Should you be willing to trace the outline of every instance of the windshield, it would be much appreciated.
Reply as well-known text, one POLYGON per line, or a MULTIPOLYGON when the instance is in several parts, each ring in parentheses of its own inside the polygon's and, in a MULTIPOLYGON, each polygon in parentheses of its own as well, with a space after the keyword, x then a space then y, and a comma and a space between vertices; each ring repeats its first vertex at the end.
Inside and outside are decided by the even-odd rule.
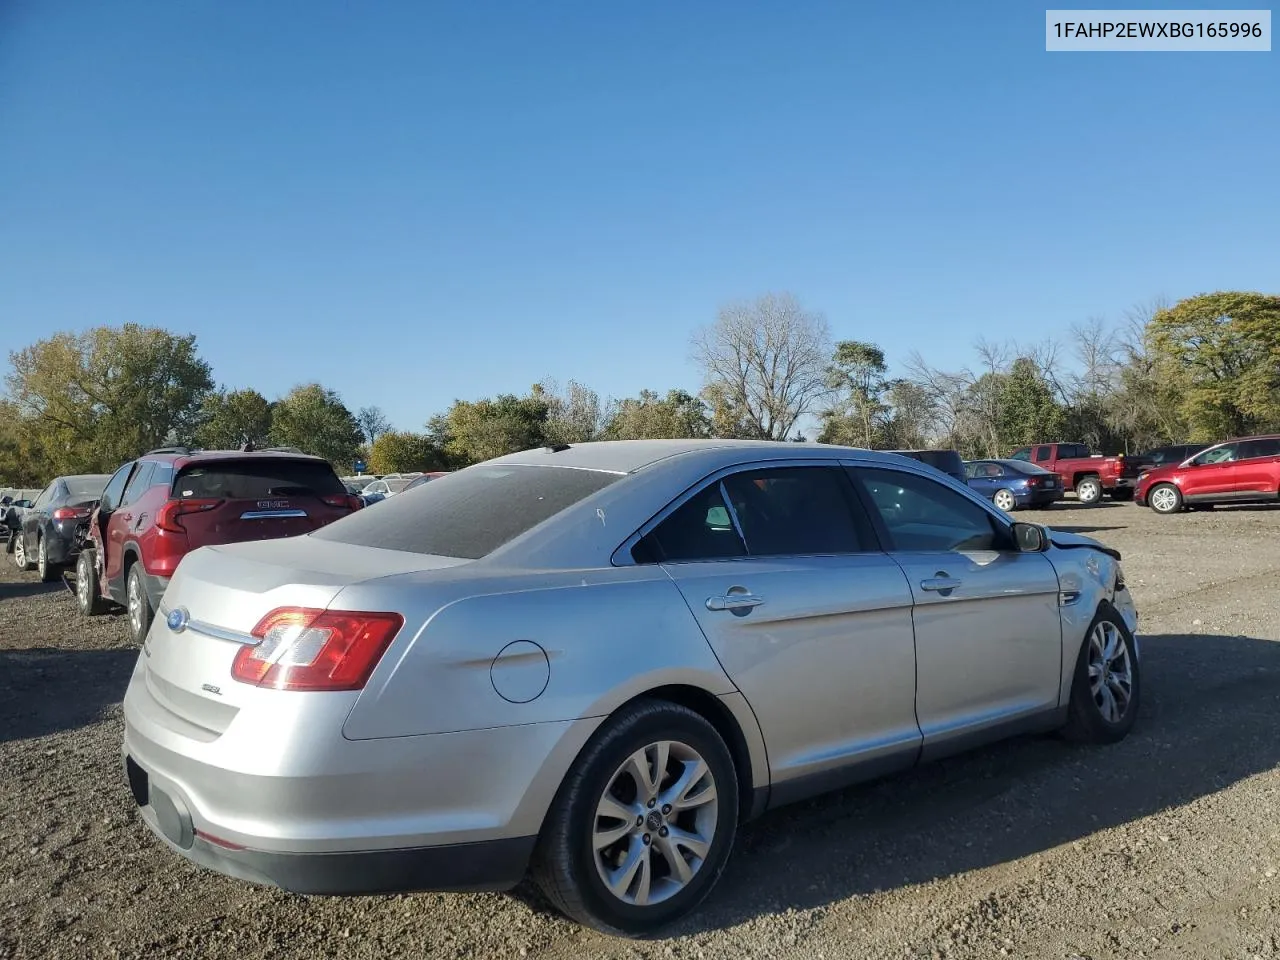
POLYGON ((99 498, 107 483, 111 477, 107 475, 84 475, 64 478, 64 482, 68 490, 70 498, 78 500, 99 498))
POLYGON ((389 499, 374 508, 359 511, 312 534, 319 539, 415 553, 473 559, 483 557, 546 520, 618 480, 620 475, 596 471, 537 466, 481 466, 444 476, 389 499))

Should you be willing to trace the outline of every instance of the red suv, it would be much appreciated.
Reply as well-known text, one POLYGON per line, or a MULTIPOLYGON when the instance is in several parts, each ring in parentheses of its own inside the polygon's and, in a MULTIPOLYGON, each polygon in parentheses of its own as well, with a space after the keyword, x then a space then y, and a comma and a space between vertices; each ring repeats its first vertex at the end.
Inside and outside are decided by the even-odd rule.
POLYGON ((192 451, 183 447, 166 447, 150 452, 118 469, 108 482, 90 518, 88 538, 76 564, 77 605, 85 615, 101 613, 110 602, 126 606, 131 637, 140 644, 145 638, 154 612, 179 562, 188 552, 202 546, 285 537, 309 532, 360 509, 362 501, 348 493, 329 462, 285 447, 257 451, 192 451))
POLYGON ((1273 502, 1280 498, 1280 436, 1264 436, 1232 440, 1206 449, 1182 463, 1157 468, 1141 474, 1135 492, 1135 503, 1149 505, 1156 513, 1171 514, 1189 508, 1219 504, 1273 502))

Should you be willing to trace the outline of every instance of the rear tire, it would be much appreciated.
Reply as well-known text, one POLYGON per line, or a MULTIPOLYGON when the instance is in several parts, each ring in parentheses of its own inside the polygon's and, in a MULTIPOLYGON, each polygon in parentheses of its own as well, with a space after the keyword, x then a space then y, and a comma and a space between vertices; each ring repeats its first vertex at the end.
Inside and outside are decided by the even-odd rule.
POLYGON ((145 587, 140 561, 136 561, 129 568, 127 579, 127 608, 130 636, 137 645, 141 646, 145 641, 154 614, 145 587))
POLYGON ((93 616, 105 612, 106 604, 100 594, 100 584, 95 565, 96 553, 91 549, 84 549, 78 557, 76 567, 76 593, 78 609, 83 616, 93 616))
POLYGON ((1013 493, 1006 489, 999 489, 993 495, 993 503, 999 509, 1007 513, 1011 513, 1017 508, 1016 499, 1013 493))
POLYGON ((1184 499, 1178 487, 1171 483, 1161 483, 1156 485, 1148 492, 1147 501, 1152 510, 1158 514, 1169 515, 1180 512, 1184 507, 1184 499))
POLYGON ((1082 504, 1089 505, 1097 504, 1101 499, 1104 492, 1101 483, 1096 477, 1087 477, 1080 480, 1076 485, 1077 500, 1082 504))
POLYGON ((42 583, 49 583, 57 580, 60 570, 59 566, 49 562, 47 554, 47 544, 44 536, 38 536, 37 543, 37 556, 36 567, 39 578, 42 583))
POLYGON ((1091 623, 1077 659, 1070 696, 1068 719, 1061 732, 1067 739, 1082 743, 1111 744, 1124 739, 1133 727, 1140 706, 1141 676, 1133 638, 1119 613, 1108 605, 1103 605, 1091 623))
POLYGON ((631 937, 650 934, 690 914, 712 890, 727 862, 736 834, 739 809, 738 784, 731 753, 714 727, 697 712, 662 700, 640 700, 622 709, 599 729, 569 770, 553 802, 533 862, 533 877, 550 902, 567 916, 600 932, 631 937))

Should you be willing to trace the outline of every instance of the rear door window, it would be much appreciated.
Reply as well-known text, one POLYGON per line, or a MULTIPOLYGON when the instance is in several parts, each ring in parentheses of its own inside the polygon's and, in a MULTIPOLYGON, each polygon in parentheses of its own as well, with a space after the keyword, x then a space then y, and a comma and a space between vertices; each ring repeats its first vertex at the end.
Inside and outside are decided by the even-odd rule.
MULTIPOLYGON (((1036 449, 1036 454, 1035 459, 1037 463, 1044 462, 1049 462, 1052 458, 1053 448, 1049 446, 1041 446, 1036 449)), ((1060 451, 1060 456, 1063 456, 1060 451)), ((1021 459, 1016 457, 1014 459, 1021 459)))
POLYGON ((1241 444, 1240 459, 1254 459, 1280 456, 1280 439, 1260 439, 1247 441, 1241 444))
POLYGON ((477 560, 620 479, 620 474, 591 470, 522 465, 477 466, 451 474, 358 511, 311 534, 320 539, 415 553, 477 560))
POLYGON ((323 461, 263 457, 243 460, 212 460, 193 464, 181 470, 174 484, 174 495, 182 499, 217 499, 254 500, 272 497, 318 497, 345 496, 345 490, 331 466, 323 461))

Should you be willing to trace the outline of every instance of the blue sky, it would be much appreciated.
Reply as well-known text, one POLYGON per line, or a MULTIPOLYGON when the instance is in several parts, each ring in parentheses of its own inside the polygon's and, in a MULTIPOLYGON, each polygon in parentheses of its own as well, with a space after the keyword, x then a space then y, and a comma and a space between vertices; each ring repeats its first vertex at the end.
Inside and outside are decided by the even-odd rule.
POLYGON ((687 340, 726 301, 786 289, 827 316, 837 337, 875 340, 897 365, 915 348, 939 366, 967 363, 975 337, 1039 339, 1095 314, 1116 319, 1136 302, 1221 288, 1280 289, 1280 54, 1049 54, 1044 51, 1044 6, 1018 3, 502 3, 168 0, 80 3, 0 2, 0 355, 59 330, 133 321, 196 334, 219 382, 276 396, 298 381, 318 380, 339 390, 351 408, 378 403, 400 428, 414 428, 455 399, 522 391, 539 378, 580 379, 608 397, 699 383, 687 340))

